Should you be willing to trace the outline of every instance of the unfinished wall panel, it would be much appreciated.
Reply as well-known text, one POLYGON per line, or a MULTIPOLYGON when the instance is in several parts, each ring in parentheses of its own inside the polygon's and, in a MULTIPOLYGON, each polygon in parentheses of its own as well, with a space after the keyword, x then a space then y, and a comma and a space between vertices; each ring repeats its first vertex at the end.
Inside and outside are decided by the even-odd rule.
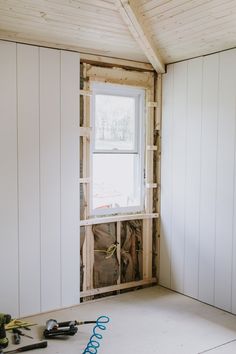
POLYGON ((148 72, 143 72, 121 68, 92 65, 83 63, 83 76, 81 80, 83 91, 81 92, 83 108, 80 112, 81 116, 80 122, 81 128, 83 152, 80 156, 82 160, 81 176, 84 194, 81 193, 81 199, 88 207, 84 213, 81 207, 81 213, 84 217, 80 224, 85 226, 85 240, 82 252, 83 263, 81 263, 81 279, 83 276, 83 291, 81 295, 84 298, 111 292, 154 283, 156 279, 156 266, 154 275, 152 271, 153 240, 152 227, 154 220, 158 215, 153 207, 153 190, 157 185, 153 173, 153 158, 155 147, 153 147, 154 136, 155 110, 156 105, 154 93, 155 79, 154 73, 148 72), (92 85, 93 81, 138 87, 145 90, 145 126, 144 147, 143 151, 145 163, 145 202, 149 194, 148 204, 146 201, 144 210, 136 218, 136 214, 128 215, 117 213, 116 215, 91 218, 90 213, 90 191, 92 179, 89 163, 91 135, 93 131, 90 114, 90 103, 92 92, 92 85), (89 178, 88 183, 83 180, 89 178), (142 225, 145 224, 145 231, 142 225))
POLYGON ((23 316, 29 313, 40 312, 40 248, 40 206, 39 157, 39 48, 30 46, 17 44, 17 62, 18 104, 18 155, 19 177, 19 265, 20 281, 19 285, 20 289, 20 314, 23 316), (31 284, 30 288, 27 284, 31 284))
POLYGON ((18 218, 17 163, 17 113, 16 104, 17 100, 16 89, 16 43, 0 42, 0 92, 1 90, 0 101, 1 113, 0 120, 1 124, 0 133, 0 164, 1 168, 0 179, 0 214, 1 236, 1 267, 0 280, 1 284, 0 289, 1 306, 2 312, 10 313, 14 316, 18 316, 19 312, 18 283, 18 218), (7 266, 7 273, 5 272, 7 266))
MULTIPOLYGON (((177 278, 178 282, 177 287, 182 293, 192 296, 200 300, 228 311, 235 313, 235 273, 236 256, 235 249, 235 169, 236 123, 236 88, 235 81, 236 73, 235 69, 236 49, 221 53, 187 61, 181 64, 188 66, 187 73, 187 86, 175 87, 172 93, 175 97, 172 122, 168 110, 163 111, 163 136, 169 132, 170 128, 166 129, 165 121, 169 121, 173 130, 173 146, 170 157, 163 153, 162 160, 164 169, 170 158, 174 159, 169 167, 175 182, 173 189, 168 198, 168 215, 163 208, 162 219, 162 224, 166 224, 170 220, 171 215, 175 216, 175 225, 172 218, 172 235, 166 227, 167 234, 162 233, 162 239, 172 240, 171 268, 176 264, 176 258, 183 257, 184 287, 182 289, 182 278, 177 278), (179 114, 175 107, 178 100, 180 106, 186 107, 187 113, 187 121, 182 127, 183 135, 178 134, 179 129, 177 125, 179 114), (177 205, 171 197, 177 194, 182 197, 182 206, 177 205), (180 147, 183 143, 185 127, 187 131, 186 149, 181 152, 180 147), (186 169, 181 161, 185 155, 186 169), (176 236, 179 231, 181 235, 180 241, 176 236), (184 209, 184 216, 180 211, 184 209), (179 135, 179 139, 174 138, 179 135)), ((164 78, 165 83, 177 78, 169 68, 164 78)), ((168 184, 168 180, 163 179, 164 173, 162 179, 163 196, 168 184)), ((168 148, 168 141, 163 139, 163 152, 168 148)), ((182 74, 177 80, 185 81, 186 75, 182 74)), ((168 92, 164 90, 164 100, 168 98, 168 92)), ((165 264, 162 253, 160 267, 165 264)), ((174 64, 174 72, 179 64, 174 64)), ((176 289, 171 283, 171 288, 176 289)))

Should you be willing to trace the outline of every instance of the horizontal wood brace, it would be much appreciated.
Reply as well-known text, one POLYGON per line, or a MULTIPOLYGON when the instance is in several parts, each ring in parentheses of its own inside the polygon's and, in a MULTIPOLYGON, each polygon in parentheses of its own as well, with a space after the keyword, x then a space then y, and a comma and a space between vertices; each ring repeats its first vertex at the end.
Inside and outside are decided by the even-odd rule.
POLYGON ((80 95, 87 96, 92 96, 92 91, 90 90, 80 90, 80 95))
POLYGON ((157 146, 152 145, 154 146, 149 145, 148 147, 147 145, 147 150, 150 151, 157 151, 157 146))
POLYGON ((144 213, 142 214, 134 214, 120 215, 103 217, 87 219, 88 220, 81 220, 80 222, 80 226, 87 226, 91 225, 98 224, 113 222, 123 221, 136 220, 145 219, 158 218, 160 214, 156 213, 144 213))
POLYGON ((157 108, 158 107, 158 103, 156 102, 148 102, 147 105, 149 108, 157 108))
POLYGON ((79 134, 80 136, 84 136, 89 137, 91 133, 91 130, 93 130, 89 127, 79 127, 79 134))
POLYGON ((92 296, 97 295, 108 292, 114 291, 118 291, 124 289, 132 288, 140 286, 155 284, 157 283, 157 279, 155 278, 150 278, 152 279, 148 279, 137 281, 136 281, 125 283, 109 286, 101 288, 99 288, 83 291, 80 293, 80 297, 82 298, 88 296, 92 296))
POLYGON ((79 181, 81 183, 87 184, 90 183, 91 180, 90 177, 86 177, 88 178, 80 178, 79 181))
POLYGON ((148 189, 153 188, 157 188, 158 186, 158 184, 156 183, 146 183, 146 188, 148 189))

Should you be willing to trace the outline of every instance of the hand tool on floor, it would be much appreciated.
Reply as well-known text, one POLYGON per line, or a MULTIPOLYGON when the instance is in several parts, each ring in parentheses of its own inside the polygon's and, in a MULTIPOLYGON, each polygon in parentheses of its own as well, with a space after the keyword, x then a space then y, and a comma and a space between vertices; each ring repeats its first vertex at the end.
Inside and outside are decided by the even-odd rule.
POLYGON ((5 325, 11 321, 11 316, 8 314, 0 313, 0 350, 7 347, 8 345, 8 340, 6 334, 6 330, 5 325))
POLYGON ((54 319, 51 319, 46 322, 46 328, 43 333, 45 338, 49 339, 54 338, 58 336, 72 336, 76 334, 78 330, 77 326, 80 325, 96 323, 96 321, 75 321, 77 320, 62 322, 58 322, 54 319))
POLYGON ((18 345, 20 344, 21 340, 21 338, 19 334, 17 333, 13 333, 13 344, 18 345))
POLYGON ((17 328, 15 328, 12 330, 14 334, 18 334, 20 336, 24 336, 31 339, 35 339, 33 337, 28 335, 24 333, 19 329, 17 328))
POLYGON ((11 330, 15 328, 18 328, 31 329, 28 327, 36 325, 35 323, 30 323, 22 320, 16 319, 14 319, 9 322, 11 323, 8 323, 5 327, 6 330, 11 330))
POLYGON ((3 352, 3 354, 14 354, 18 353, 32 350, 37 349, 46 348, 47 346, 47 341, 43 341, 33 344, 21 347, 16 349, 3 352))

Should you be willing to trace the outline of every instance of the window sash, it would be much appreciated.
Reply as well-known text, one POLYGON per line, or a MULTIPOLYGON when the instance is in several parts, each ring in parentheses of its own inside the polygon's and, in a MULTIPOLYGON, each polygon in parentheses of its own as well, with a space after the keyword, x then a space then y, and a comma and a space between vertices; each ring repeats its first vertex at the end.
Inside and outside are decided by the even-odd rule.
POLYGON ((119 85, 99 83, 95 82, 92 86, 93 95, 91 100, 92 126, 94 130, 95 124, 95 98, 97 94, 126 97, 134 97, 135 101, 135 148, 127 150, 117 149, 115 150, 111 149, 109 150, 95 149, 95 130, 92 135, 91 146, 91 176, 93 176, 93 155, 98 154, 137 154, 139 157, 139 162, 138 167, 139 171, 139 175, 138 179, 140 184, 140 205, 128 206, 124 206, 113 208, 100 208, 94 209, 93 202, 93 182, 91 186, 90 201, 91 210, 90 211, 91 216, 102 216, 114 214, 136 213, 143 212, 145 208, 144 175, 144 147, 145 135, 144 120, 145 112, 144 107, 145 97, 145 93, 144 89, 138 89, 140 88, 119 85))
POLYGON ((140 141, 141 143, 140 128, 140 123, 142 126, 142 121, 144 109, 144 90, 137 88, 126 86, 112 84, 96 83, 98 82, 92 84, 92 101, 91 99, 92 105, 91 109, 92 115, 92 124, 94 131, 92 138, 91 144, 91 148, 93 153, 104 153, 117 154, 126 153, 139 154, 141 146, 140 141), (96 102, 95 104, 96 95, 118 96, 121 97, 129 97, 134 98, 135 102, 135 130, 134 145, 134 149, 99 149, 95 147, 95 118, 96 102))

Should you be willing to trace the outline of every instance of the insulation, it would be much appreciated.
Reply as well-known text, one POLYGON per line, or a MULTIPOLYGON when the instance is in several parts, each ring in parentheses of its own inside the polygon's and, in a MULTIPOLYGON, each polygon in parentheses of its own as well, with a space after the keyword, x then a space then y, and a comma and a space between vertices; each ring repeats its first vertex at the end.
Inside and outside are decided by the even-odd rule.
POLYGON ((121 283, 129 282, 141 279, 142 268, 142 221, 138 220, 123 222, 121 228, 121 283))
POLYGON ((119 266, 116 253, 116 236, 116 223, 111 223, 107 224, 102 224, 94 225, 92 229, 94 236, 94 288, 104 287, 117 284, 117 282, 119 275, 119 266), (109 252, 112 248, 114 251, 109 252))

